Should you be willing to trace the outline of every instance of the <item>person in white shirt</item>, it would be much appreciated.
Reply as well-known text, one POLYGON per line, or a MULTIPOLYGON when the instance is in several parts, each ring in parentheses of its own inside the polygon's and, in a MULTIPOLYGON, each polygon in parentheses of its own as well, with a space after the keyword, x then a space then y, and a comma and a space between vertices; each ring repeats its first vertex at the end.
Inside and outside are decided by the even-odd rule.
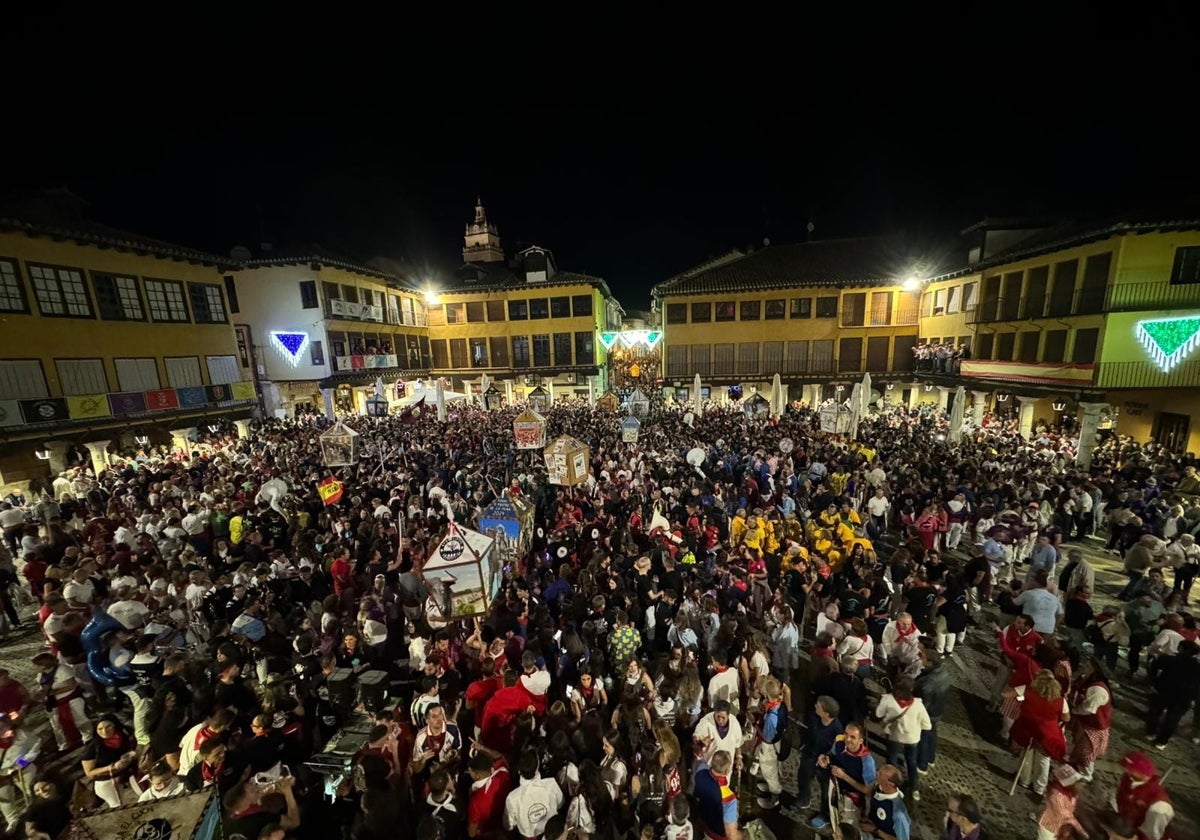
POLYGON ((521 754, 518 764, 519 784, 509 794, 505 802, 504 827, 524 838, 536 838, 542 836, 550 819, 558 813, 564 802, 563 791, 554 778, 544 779, 540 777, 537 756, 532 750, 521 754))
POLYGON ((138 800, 139 804, 157 801, 180 795, 186 792, 184 780, 173 772, 168 764, 164 761, 160 761, 151 769, 148 787, 141 793, 138 800))
POLYGON ((720 649, 712 653, 712 667, 714 672, 708 683, 707 692, 708 706, 715 708, 717 701, 724 699, 731 704, 736 714, 740 701, 740 675, 738 669, 727 665, 727 654, 720 649))
POLYGON ((38 775, 37 759, 41 749, 41 739, 29 728, 12 724, 6 720, 0 723, 0 811, 10 835, 15 836, 22 823, 22 817, 29 803, 33 801, 33 787, 38 775))
POLYGON ((63 594, 70 605, 76 608, 88 607, 92 604, 95 593, 95 588, 89 577, 89 571, 85 566, 76 569, 71 578, 63 587, 63 594))
POLYGON ((877 532, 876 537, 887 532, 887 517, 892 505, 886 495, 885 489, 881 486, 876 486, 875 494, 866 502, 866 509, 871 518, 872 525, 877 532))
POLYGON ((731 713, 731 704, 725 700, 718 700, 713 706, 714 710, 700 719, 693 734, 693 741, 704 744, 703 761, 708 762, 717 752, 726 751, 735 756, 740 765, 743 733, 740 723, 731 713))
POLYGON ((910 678, 901 677, 897 681, 892 693, 883 695, 875 708, 875 715, 882 723, 884 734, 888 742, 888 763, 898 767, 905 766, 907 771, 906 791, 913 801, 920 801, 917 756, 922 732, 932 730, 933 724, 922 700, 914 696, 914 683, 910 678))

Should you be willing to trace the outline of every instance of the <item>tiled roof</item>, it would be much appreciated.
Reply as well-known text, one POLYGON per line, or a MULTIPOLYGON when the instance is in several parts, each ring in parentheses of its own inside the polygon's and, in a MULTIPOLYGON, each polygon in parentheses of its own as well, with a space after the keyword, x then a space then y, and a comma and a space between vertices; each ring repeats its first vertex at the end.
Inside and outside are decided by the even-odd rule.
POLYGON ((606 296, 611 297, 611 292, 606 282, 601 278, 580 273, 558 270, 546 281, 530 282, 512 270, 507 264, 498 261, 489 263, 467 263, 462 265, 441 291, 448 293, 475 291, 507 291, 517 289, 576 285, 589 285, 599 288, 606 296))
POLYGON ((149 254, 161 257, 213 266, 219 269, 232 269, 238 265, 233 259, 131 233, 82 219, 58 222, 54 221, 34 221, 11 217, 0 217, 0 229, 23 232, 29 235, 71 240, 81 244, 149 254))
POLYGON ((982 261, 944 274, 946 278, 976 272, 994 266, 1006 264, 1125 234, 1137 234, 1162 231, 1200 230, 1200 203, 1192 202, 1190 206, 1186 204, 1176 207, 1141 208, 1113 215, 1091 217, 1079 216, 1063 220, 982 261))
POLYGON ((772 246, 750 253, 734 251, 682 273, 655 286, 654 295, 663 296, 724 292, 732 293, 771 289, 816 286, 866 286, 892 284, 913 271, 914 258, 898 237, 863 237, 772 246))
POLYGON ((314 263, 338 268, 399 285, 407 289, 415 291, 415 287, 408 279, 381 269, 362 264, 344 256, 329 251, 318 246, 308 246, 303 248, 293 249, 285 249, 279 252, 273 252, 267 256, 242 261, 242 265, 248 268, 267 267, 286 265, 306 265, 314 263))

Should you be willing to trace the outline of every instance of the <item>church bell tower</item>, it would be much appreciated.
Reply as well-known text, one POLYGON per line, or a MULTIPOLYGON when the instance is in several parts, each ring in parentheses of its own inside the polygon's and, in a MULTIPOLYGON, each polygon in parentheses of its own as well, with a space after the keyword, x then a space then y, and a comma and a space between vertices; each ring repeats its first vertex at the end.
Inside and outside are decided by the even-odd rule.
POLYGON ((477 198, 474 222, 466 225, 464 240, 463 258, 466 263, 476 263, 503 262, 505 258, 496 226, 488 222, 481 198, 477 198))

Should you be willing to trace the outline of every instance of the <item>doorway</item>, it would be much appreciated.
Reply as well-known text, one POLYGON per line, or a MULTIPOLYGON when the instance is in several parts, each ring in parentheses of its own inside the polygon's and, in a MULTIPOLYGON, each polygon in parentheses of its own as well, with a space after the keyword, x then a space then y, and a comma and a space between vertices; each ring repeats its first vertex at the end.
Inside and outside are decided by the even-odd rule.
POLYGON ((1172 452, 1184 452, 1187 447, 1189 436, 1190 419, 1189 415, 1161 412, 1158 416, 1152 437, 1159 445, 1172 452))

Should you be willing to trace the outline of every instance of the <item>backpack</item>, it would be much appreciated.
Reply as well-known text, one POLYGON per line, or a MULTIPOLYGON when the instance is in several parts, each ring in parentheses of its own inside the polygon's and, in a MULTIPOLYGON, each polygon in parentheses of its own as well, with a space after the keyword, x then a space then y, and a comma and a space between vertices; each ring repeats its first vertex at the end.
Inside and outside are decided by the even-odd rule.
POLYGON ((786 704, 781 702, 775 709, 777 719, 776 724, 776 737, 772 743, 778 745, 778 761, 783 762, 790 756, 792 748, 792 740, 789 736, 789 714, 786 704))

